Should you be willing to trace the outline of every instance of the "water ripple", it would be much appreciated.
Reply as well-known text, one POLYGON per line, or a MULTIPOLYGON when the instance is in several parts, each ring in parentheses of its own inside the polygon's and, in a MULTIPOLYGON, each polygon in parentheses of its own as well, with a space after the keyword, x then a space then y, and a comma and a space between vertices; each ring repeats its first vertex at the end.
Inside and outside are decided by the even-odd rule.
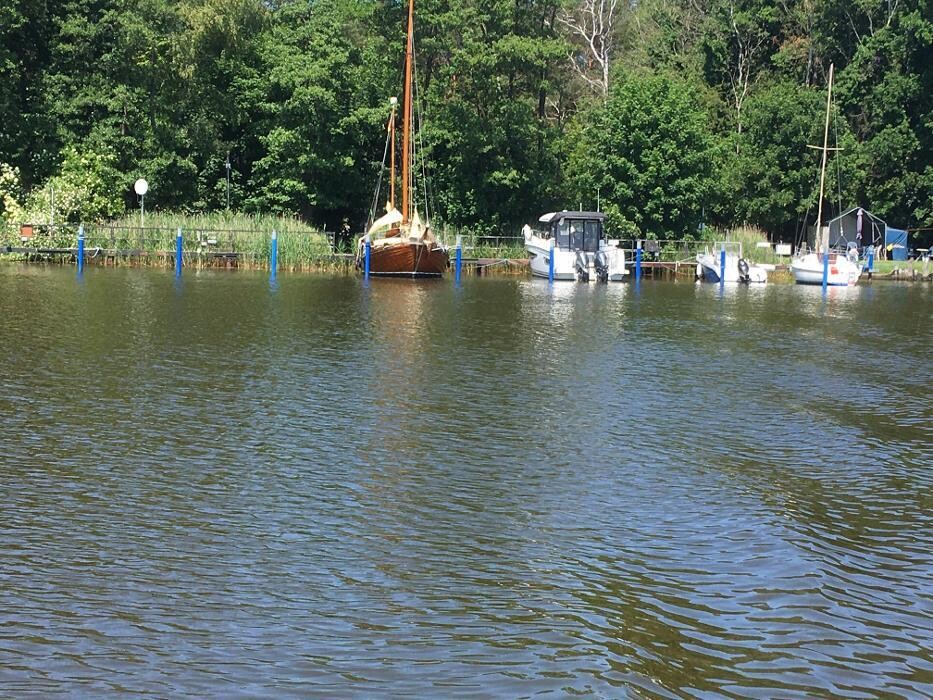
POLYGON ((262 275, 190 273, 179 288, 162 272, 90 269, 79 287, 67 269, 6 266, 0 270, 1 354, 7 368, 0 397, 4 507, 0 515, 0 683, 8 694, 339 697, 594 695, 600 697, 930 697, 933 693, 933 518, 928 348, 931 338, 928 287, 882 286, 820 293, 790 286, 725 290, 703 285, 577 286, 498 278, 426 285, 339 277, 283 277, 273 294, 262 275))

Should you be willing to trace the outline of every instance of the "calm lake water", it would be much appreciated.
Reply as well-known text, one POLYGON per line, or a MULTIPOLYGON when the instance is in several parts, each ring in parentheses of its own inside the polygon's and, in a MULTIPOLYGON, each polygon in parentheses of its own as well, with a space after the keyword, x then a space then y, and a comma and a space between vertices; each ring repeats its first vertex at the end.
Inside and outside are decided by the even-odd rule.
POLYGON ((91 269, 78 281, 74 269, 0 265, 0 489, 0 687, 3 695, 125 696, 426 697, 815 697, 933 697, 933 330, 930 286, 883 283, 830 291, 776 284, 750 289, 671 283, 579 286, 521 279, 472 279, 420 283, 323 276, 281 276, 275 287, 261 274, 187 271, 179 283, 167 271, 91 269))

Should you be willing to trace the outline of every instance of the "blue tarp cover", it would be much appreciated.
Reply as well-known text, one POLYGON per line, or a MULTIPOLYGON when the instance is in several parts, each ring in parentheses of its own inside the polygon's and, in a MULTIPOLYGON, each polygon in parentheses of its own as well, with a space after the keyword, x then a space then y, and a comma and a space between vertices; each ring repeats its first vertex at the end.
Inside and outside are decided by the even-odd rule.
POLYGON ((888 258, 892 260, 903 261, 907 261, 907 242, 908 240, 907 231, 893 228, 887 226, 885 237, 885 246, 888 250, 888 258))

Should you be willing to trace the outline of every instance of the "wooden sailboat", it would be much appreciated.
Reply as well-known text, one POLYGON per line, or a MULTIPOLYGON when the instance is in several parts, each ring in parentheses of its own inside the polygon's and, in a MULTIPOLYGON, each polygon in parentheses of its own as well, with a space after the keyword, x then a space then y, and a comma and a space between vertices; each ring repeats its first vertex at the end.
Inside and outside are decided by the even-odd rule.
MULTIPOLYGON (((415 277, 440 276, 449 266, 448 250, 436 241, 428 220, 421 221, 415 196, 420 190, 415 187, 415 140, 411 137, 414 126, 413 73, 414 49, 414 0, 408 0, 408 23, 402 118, 402 135, 401 210, 395 207, 395 125, 397 101, 393 98, 391 115, 388 126, 387 150, 391 155, 391 169, 389 181, 389 198, 384 215, 375 219, 375 211, 371 212, 367 233, 358 241, 357 266, 363 267, 366 241, 371 244, 370 273, 376 275, 407 276, 415 277)), ((376 202, 380 194, 377 185, 376 202)))

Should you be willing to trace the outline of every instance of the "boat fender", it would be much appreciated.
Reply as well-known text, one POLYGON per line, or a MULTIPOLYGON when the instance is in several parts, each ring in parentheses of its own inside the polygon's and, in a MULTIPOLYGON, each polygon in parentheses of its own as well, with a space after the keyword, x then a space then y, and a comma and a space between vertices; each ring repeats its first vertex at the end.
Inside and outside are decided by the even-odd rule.
POLYGON ((738 261, 738 265, 739 277, 740 281, 747 283, 750 279, 749 270, 749 264, 747 260, 743 258, 738 261))
POLYGON ((602 282, 607 282, 609 277, 609 261, 607 253, 601 250, 595 253, 594 258, 594 266, 598 280, 602 282))

